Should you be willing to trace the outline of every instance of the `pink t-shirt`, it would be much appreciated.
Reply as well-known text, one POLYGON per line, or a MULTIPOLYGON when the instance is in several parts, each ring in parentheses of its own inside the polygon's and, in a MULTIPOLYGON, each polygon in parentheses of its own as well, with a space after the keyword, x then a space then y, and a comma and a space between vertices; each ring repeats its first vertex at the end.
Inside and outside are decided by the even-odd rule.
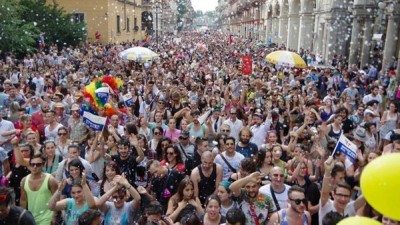
POLYGON ((167 137, 171 139, 173 143, 177 143, 178 142, 181 131, 177 129, 176 129, 173 131, 172 131, 169 129, 167 129, 164 133, 164 137, 167 137))

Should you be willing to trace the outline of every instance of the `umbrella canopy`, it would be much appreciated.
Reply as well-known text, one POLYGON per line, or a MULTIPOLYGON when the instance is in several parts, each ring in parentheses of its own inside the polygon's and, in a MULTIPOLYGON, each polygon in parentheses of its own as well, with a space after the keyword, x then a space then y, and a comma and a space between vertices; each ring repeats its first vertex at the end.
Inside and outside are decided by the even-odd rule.
POLYGON ((132 47, 120 52, 118 55, 120 57, 126 60, 130 60, 138 62, 147 62, 147 61, 156 59, 160 56, 154 52, 147 48, 141 47, 132 47))
POLYGON ((298 68, 305 68, 308 66, 307 65, 303 59, 297 54, 293 52, 287 51, 274 51, 266 56, 266 61, 275 64, 283 66, 286 66, 298 68))

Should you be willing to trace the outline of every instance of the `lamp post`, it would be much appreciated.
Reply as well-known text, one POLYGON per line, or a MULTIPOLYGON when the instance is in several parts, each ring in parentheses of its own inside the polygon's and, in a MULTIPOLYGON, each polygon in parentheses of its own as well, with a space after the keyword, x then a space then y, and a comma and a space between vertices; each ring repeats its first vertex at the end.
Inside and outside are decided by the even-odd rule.
POLYGON ((159 22, 158 20, 159 6, 160 8, 159 3, 161 3, 157 0, 155 2, 155 6, 156 22, 156 45, 158 49, 159 44, 158 35, 159 27, 158 22, 159 22))

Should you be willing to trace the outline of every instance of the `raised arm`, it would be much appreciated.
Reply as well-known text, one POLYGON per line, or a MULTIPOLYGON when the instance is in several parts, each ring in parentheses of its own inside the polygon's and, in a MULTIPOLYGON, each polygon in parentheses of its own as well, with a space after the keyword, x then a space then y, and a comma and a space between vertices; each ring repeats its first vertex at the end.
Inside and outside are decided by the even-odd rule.
POLYGON ((86 179, 86 175, 84 174, 83 173, 81 183, 83 188, 83 192, 85 197, 86 202, 87 201, 89 208, 93 208, 92 209, 96 208, 96 203, 94 198, 91 192, 86 179))
POLYGON ((331 180, 331 173, 335 163, 333 159, 333 156, 329 156, 329 158, 325 161, 324 165, 325 169, 325 174, 323 180, 321 194, 321 203, 320 207, 322 207, 327 203, 329 199, 329 195, 331 191, 331 185, 332 187, 331 180))
POLYGON ((234 196, 238 197, 241 193, 241 188, 245 185, 250 182, 254 182, 257 183, 263 177, 261 173, 257 172, 253 172, 253 173, 243 178, 239 179, 231 184, 230 187, 231 190, 234 195, 234 196))
POLYGON ((61 195, 61 193, 64 188, 66 184, 66 180, 64 179, 59 183, 57 191, 53 193, 53 195, 49 201, 48 206, 48 208, 52 211, 60 211, 66 209, 67 203, 67 199, 59 200, 61 195))

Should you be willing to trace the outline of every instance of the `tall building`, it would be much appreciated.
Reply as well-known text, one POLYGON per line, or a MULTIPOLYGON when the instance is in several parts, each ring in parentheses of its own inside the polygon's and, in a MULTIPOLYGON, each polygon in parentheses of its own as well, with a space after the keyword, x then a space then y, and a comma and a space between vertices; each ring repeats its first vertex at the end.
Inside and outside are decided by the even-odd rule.
POLYGON ((142 40, 148 31, 152 26, 149 22, 150 20, 142 22, 142 18, 148 18, 152 17, 150 10, 151 10, 151 6, 148 1, 144 0, 89 0, 85 1, 79 0, 47 0, 47 4, 56 4, 64 9, 67 13, 71 13, 73 16, 75 21, 84 21, 87 27, 86 27, 88 39, 87 41, 92 42, 96 41, 96 36, 99 42, 104 43, 118 43, 126 41, 138 40, 142 40))
POLYGON ((217 9, 219 16, 218 22, 221 30, 244 37, 255 39, 268 43, 275 43, 294 50, 305 49, 317 54, 327 63, 339 54, 349 60, 350 64, 357 64, 361 67, 372 63, 385 69, 389 68, 400 59, 400 27, 400 0, 220 0, 217 9))

